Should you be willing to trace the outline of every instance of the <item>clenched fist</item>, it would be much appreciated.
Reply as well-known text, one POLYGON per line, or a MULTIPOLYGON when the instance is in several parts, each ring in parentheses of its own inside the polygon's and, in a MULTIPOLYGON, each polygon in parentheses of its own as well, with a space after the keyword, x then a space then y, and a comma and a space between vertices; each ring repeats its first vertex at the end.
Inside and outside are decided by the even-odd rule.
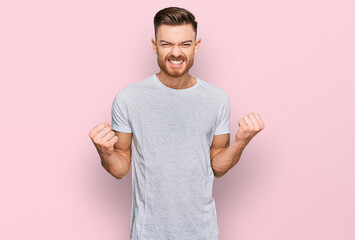
POLYGON ((114 151, 114 146, 118 139, 108 122, 104 122, 104 123, 99 124, 92 129, 89 133, 89 136, 93 142, 99 154, 102 155, 110 156, 114 151))
POLYGON ((239 128, 235 138, 235 140, 244 144, 248 144, 251 139, 259 132, 264 129, 264 124, 261 118, 258 113, 251 113, 247 115, 246 115, 238 122, 239 128))

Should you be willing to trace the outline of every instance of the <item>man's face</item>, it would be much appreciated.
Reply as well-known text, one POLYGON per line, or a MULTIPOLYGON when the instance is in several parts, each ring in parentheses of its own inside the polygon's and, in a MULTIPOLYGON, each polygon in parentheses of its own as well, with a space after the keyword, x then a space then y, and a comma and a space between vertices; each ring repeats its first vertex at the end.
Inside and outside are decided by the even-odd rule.
POLYGON ((157 54, 158 64, 161 70, 168 75, 172 77, 179 77, 185 74, 192 67, 194 60, 194 54, 196 54, 200 44, 201 39, 195 40, 195 33, 192 24, 186 24, 174 26, 164 24, 159 26, 157 32, 157 40, 152 39, 153 48, 156 54, 157 54), (177 62, 170 62, 175 61, 177 62))

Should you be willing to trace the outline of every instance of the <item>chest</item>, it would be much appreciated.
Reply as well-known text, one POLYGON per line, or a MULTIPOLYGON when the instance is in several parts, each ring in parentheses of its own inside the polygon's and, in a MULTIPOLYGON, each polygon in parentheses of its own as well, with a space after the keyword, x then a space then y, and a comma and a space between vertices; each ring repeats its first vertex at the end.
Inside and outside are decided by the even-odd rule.
POLYGON ((160 137, 172 137, 182 140, 188 136, 210 136, 215 128, 218 116, 218 110, 216 105, 209 101, 200 97, 180 98, 168 98, 162 99, 153 97, 149 99, 139 101, 129 109, 130 122, 133 129, 139 129, 139 131, 149 134, 156 135, 160 137))

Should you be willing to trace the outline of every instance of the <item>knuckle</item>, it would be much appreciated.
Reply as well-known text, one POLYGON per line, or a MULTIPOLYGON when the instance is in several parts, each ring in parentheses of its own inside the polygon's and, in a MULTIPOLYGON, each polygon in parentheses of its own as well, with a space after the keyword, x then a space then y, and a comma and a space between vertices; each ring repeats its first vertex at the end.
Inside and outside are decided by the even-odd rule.
POLYGON ((98 144, 96 145, 102 146, 103 145, 102 140, 100 137, 99 139, 97 139, 96 143, 98 144))
POLYGON ((97 136, 96 136, 92 138, 93 142, 97 144, 98 144, 98 140, 99 140, 97 136))

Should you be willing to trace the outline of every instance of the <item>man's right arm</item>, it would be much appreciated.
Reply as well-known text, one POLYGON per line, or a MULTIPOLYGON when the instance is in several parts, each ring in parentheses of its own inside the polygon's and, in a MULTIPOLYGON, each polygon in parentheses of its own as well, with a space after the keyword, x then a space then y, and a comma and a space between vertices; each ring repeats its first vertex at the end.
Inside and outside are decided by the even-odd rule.
POLYGON ((99 154, 101 159, 101 163, 104 168, 112 175, 118 179, 120 179, 126 175, 129 171, 131 163, 131 149, 132 133, 126 133, 114 131, 118 139, 114 146, 114 152, 110 155, 103 154, 99 154))
POLYGON ((89 135, 93 142, 98 152, 101 159, 101 164, 110 174, 118 179, 120 179, 127 174, 130 168, 131 160, 131 149, 132 133, 128 133, 113 131, 112 127, 107 122, 96 125, 90 132, 89 135))

